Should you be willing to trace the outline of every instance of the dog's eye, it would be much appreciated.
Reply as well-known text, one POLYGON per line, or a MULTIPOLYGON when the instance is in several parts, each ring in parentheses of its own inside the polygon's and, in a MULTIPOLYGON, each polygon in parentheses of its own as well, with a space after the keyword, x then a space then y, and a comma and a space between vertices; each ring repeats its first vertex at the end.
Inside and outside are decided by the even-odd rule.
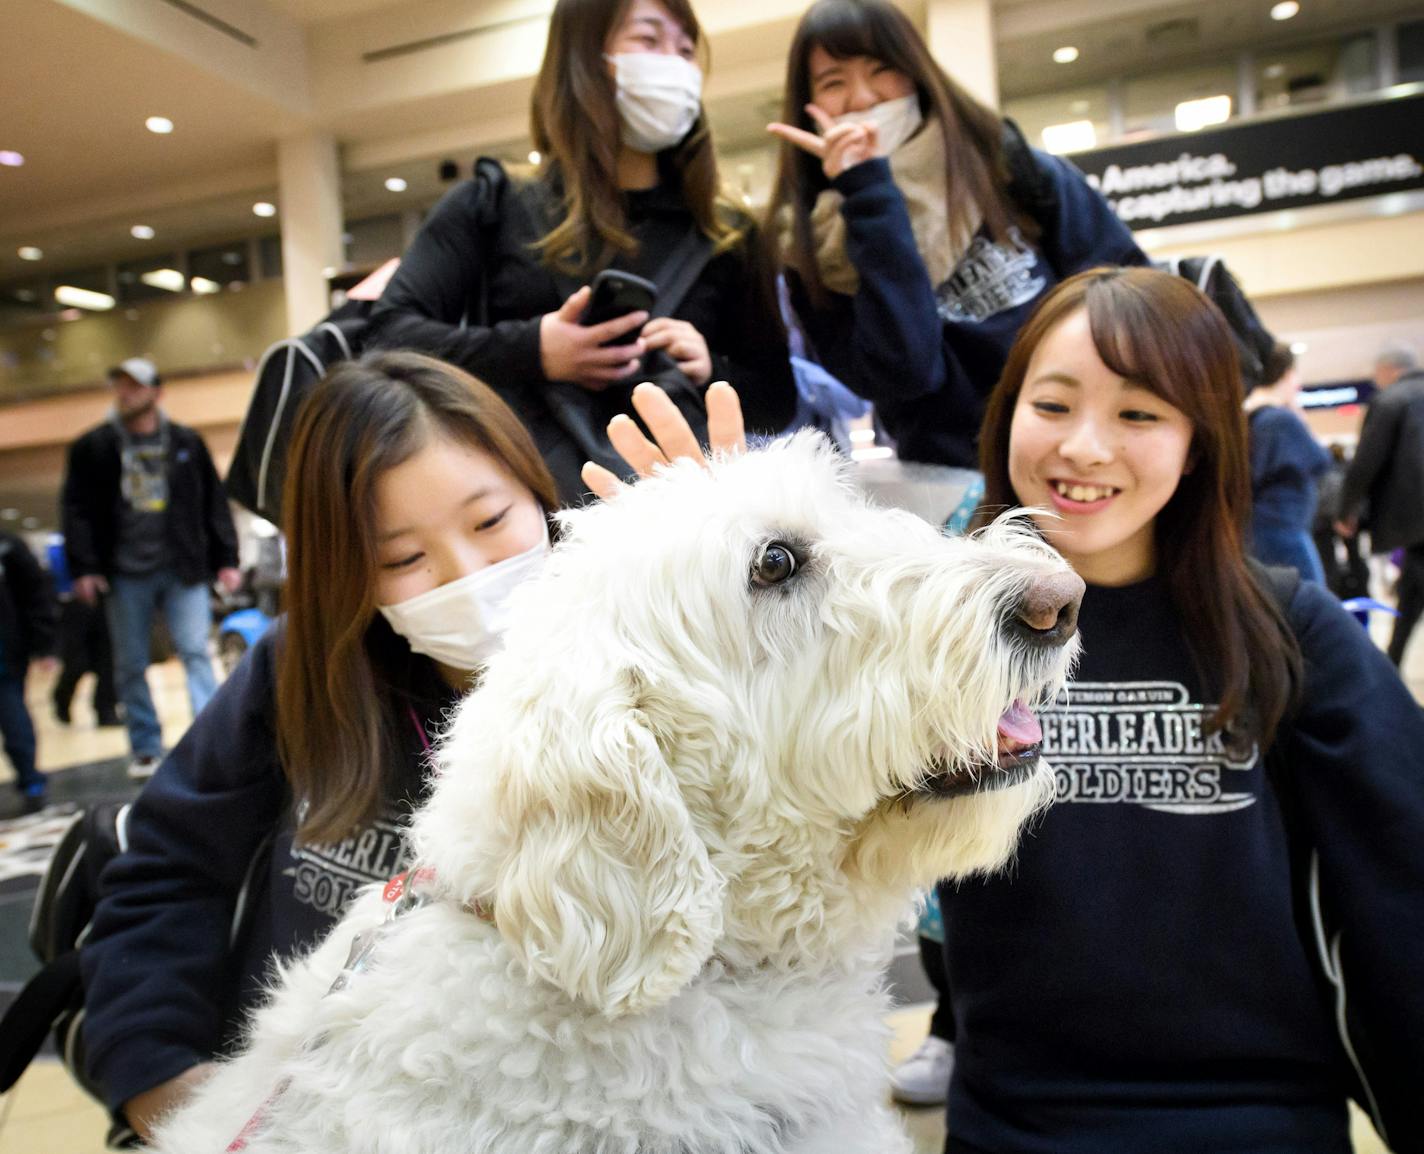
POLYGON ((793 576, 798 567, 798 561, 791 547, 781 541, 773 541, 763 546, 754 562, 752 569, 752 579, 756 585, 769 586, 781 583, 793 576))

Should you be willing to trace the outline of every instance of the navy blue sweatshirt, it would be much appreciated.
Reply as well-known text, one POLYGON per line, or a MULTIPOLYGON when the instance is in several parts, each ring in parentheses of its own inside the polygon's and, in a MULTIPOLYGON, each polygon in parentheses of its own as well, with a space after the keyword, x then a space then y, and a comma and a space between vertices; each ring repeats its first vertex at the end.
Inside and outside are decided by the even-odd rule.
POLYGON ((1316 482, 1332 465, 1331 455, 1317 442, 1302 418, 1290 410, 1275 405, 1265 405, 1251 413, 1249 423, 1254 524, 1309 533, 1313 524, 1317 496, 1316 482))
POLYGON ((294 812, 276 750, 274 629, 258 643, 223 685, 133 804, 128 823, 129 848, 107 866, 101 880, 103 895, 81 958, 85 989, 84 1036, 87 1066, 112 1108, 221 1052, 258 998, 274 958, 289 958, 322 939, 359 886, 388 879, 405 867, 401 825, 423 792, 425 746, 415 720, 433 735, 453 698, 424 657, 409 660, 409 692, 391 690, 392 711, 405 760, 393 768, 387 802, 371 824, 337 844, 293 848, 294 812), (239 893, 250 870, 254 871, 243 940, 229 951, 229 934, 239 893))
MULTIPOLYGON (((1045 752, 1057 774, 1058 802, 1025 838, 1015 865, 999 876, 940 888, 957 1036, 949 1106, 949 1149, 1020 1154, 1349 1154, 1343 1051, 1292 911, 1292 876, 1281 806, 1255 750, 1235 754, 1202 733, 1203 694, 1163 584, 1153 579, 1127 588, 1088 588, 1080 620, 1085 651, 1066 708, 1044 714, 1045 752)), ((1319 853, 1321 891, 1336 916, 1347 1001, 1369 1035, 1376 1092, 1400 1125, 1391 1137, 1398 1152, 1424 1149, 1419 1087, 1424 1085, 1424 716, 1361 627, 1318 585, 1301 584, 1289 614, 1305 658, 1306 680, 1300 712, 1278 740, 1302 827, 1319 853)))
POLYGON ((977 468, 977 437, 987 397, 997 381, 1017 333, 1045 294, 1066 277, 1097 265, 1140 265, 1149 263, 1125 226, 1070 162, 1034 150, 1039 168, 1053 183, 1057 215, 1043 247, 1021 239, 1013 245, 997 243, 982 229, 949 279, 934 287, 915 245, 906 204, 894 182, 888 160, 875 159, 850 167, 830 184, 842 196, 849 257, 860 275, 860 289, 853 297, 830 292, 826 308, 816 310, 794 270, 786 273, 793 306, 823 365, 854 391, 874 402, 903 459, 977 468))

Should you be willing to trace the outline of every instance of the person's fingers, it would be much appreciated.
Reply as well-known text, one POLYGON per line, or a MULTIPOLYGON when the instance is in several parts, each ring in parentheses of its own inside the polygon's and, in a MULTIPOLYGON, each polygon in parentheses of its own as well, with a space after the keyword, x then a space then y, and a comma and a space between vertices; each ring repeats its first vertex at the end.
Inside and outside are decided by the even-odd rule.
POLYGON ((585 351, 580 358, 582 363, 591 367, 604 367, 612 365, 621 365, 640 358, 648 346, 640 340, 630 344, 595 348, 585 351))
POLYGON ((635 387, 632 397, 634 407, 648 428, 662 453, 668 459, 686 458, 701 461, 703 457, 702 447, 683 414, 664 390, 655 385, 645 382, 635 387))
POLYGON ((739 397, 735 389, 727 381, 718 381, 710 385, 705 395, 710 446, 714 453, 738 454, 746 451, 745 425, 739 397))
POLYGON ((648 320, 648 313, 641 309, 586 328, 585 332, 591 344, 600 345, 623 336, 637 329, 648 320))
POLYGON ((557 311, 558 318, 569 323, 578 323, 579 319, 587 305, 591 289, 587 286, 583 286, 577 290, 566 299, 557 311))
POLYGON ((651 319, 645 324, 641 335, 646 337, 682 327, 690 327, 689 323, 672 317, 663 316, 651 319))
POLYGON ((834 119, 831 115, 812 102, 805 105, 803 109, 824 135, 836 127, 834 119))
POLYGON ((584 464, 581 470, 581 478, 585 486, 599 498, 606 501, 614 498, 627 487, 615 474, 597 463, 590 461, 584 464))
POLYGON ((632 418, 624 414, 619 414, 608 423, 607 432, 611 445, 639 476, 650 476, 656 467, 667 464, 667 459, 657 445, 650 442, 632 418))
POLYGON ((824 155, 825 145, 821 137, 795 126, 774 122, 767 126, 768 132, 800 149, 818 157, 824 155))

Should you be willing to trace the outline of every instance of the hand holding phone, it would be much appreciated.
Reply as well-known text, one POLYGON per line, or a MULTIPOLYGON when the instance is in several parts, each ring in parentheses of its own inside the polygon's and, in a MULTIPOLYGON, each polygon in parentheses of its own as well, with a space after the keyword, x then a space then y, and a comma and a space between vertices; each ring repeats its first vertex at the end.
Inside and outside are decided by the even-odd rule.
POLYGON ((648 319, 647 310, 635 310, 592 325, 586 324, 584 319, 592 300, 592 286, 584 286, 569 296, 557 310, 546 314, 539 321, 539 345, 540 367, 548 380, 575 382, 586 389, 599 390, 636 372, 647 345, 636 333, 648 319))
POLYGON ((579 322, 586 326, 593 326, 633 312, 650 312, 657 297, 657 285, 646 279, 620 270, 608 269, 597 273, 592 282, 590 301, 579 322))

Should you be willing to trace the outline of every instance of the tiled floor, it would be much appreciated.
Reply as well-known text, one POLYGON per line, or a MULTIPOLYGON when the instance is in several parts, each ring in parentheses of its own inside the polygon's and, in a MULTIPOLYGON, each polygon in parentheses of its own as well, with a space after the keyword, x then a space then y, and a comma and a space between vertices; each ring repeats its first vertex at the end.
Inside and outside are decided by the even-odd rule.
MULTIPOLYGON (((0 1154, 101 1154, 107 1125, 105 1112, 77 1088, 56 1061, 37 1061, 0 1105, 0 1154)), ((127 754, 127 742, 122 729, 97 729, 88 702, 88 684, 82 685, 73 710, 73 725, 62 728, 54 719, 48 697, 54 674, 35 670, 28 695, 39 733, 41 768, 52 771, 79 765, 93 767, 76 774, 64 774, 65 792, 125 788, 121 760, 127 754)), ((163 722, 166 743, 175 743, 190 721, 182 668, 172 660, 150 670, 150 681, 163 722)), ((905 1110, 906 1125, 914 1137, 916 1154, 939 1154, 944 1140, 944 1118, 940 1108, 905 1110)), ((925 1034, 928 1010, 912 1007, 891 1016, 895 1034, 891 1055, 896 1060, 911 1053, 925 1034)), ((1422 629, 1406 657, 1405 678, 1416 697, 1424 702, 1424 633, 1422 629)), ((1363 1114, 1355 1112, 1352 1119, 1357 1152, 1361 1154, 1385 1154, 1363 1114)), ((1378 620, 1371 631, 1381 643, 1388 638, 1388 620, 1378 620)))

